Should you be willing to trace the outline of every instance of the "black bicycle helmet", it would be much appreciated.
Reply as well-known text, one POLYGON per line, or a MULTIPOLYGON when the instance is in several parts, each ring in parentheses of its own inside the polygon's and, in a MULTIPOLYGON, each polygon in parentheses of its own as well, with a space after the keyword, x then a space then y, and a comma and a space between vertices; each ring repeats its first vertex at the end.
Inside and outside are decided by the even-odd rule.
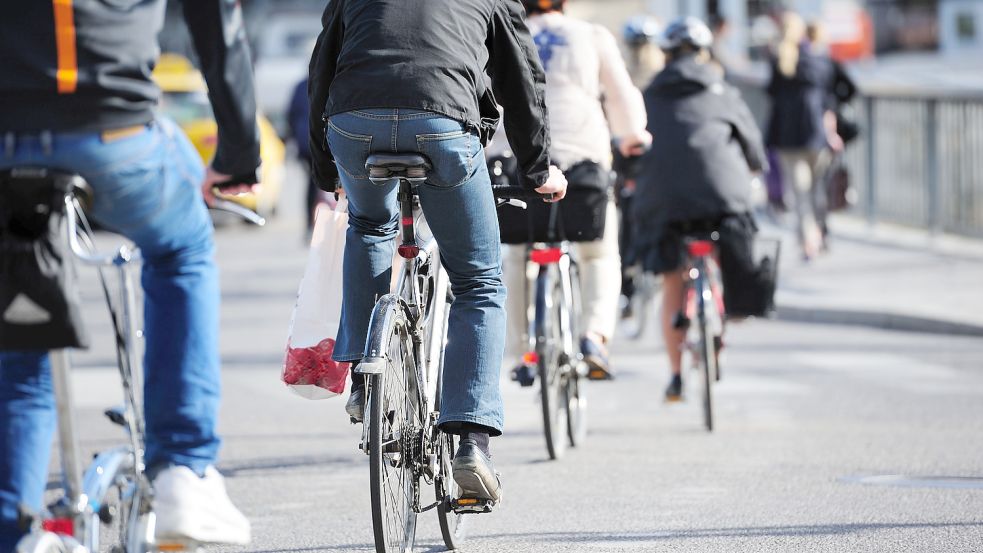
POLYGON ((658 36, 661 31, 661 25, 657 19, 653 17, 645 15, 637 15, 630 18, 625 24, 623 28, 623 38, 626 44, 633 47, 639 47, 647 44, 656 42, 658 36))
POLYGON ((705 23, 696 17, 687 16, 673 20, 666 28, 658 40, 660 48, 667 51, 675 50, 685 45, 698 49, 710 48, 714 39, 712 33, 705 23))
POLYGON ((525 8, 527 15, 531 15, 539 13, 543 13, 562 9, 565 0, 523 0, 523 4, 525 8))

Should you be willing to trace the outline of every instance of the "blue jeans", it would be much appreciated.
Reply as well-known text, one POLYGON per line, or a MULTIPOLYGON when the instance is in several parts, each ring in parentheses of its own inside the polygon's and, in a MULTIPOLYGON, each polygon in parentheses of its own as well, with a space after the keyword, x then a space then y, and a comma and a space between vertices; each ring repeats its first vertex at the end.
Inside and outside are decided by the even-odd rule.
MULTIPOLYGON (((200 158, 189 141, 173 122, 161 119, 133 135, 105 142, 98 133, 56 133, 45 138, 35 135, 18 135, 0 144, 0 168, 22 165, 55 167, 79 172, 95 190, 91 218, 134 241, 142 252, 146 347, 145 410, 147 424, 146 463, 153 470, 169 465, 185 465, 200 473, 215 459, 219 445, 215 425, 220 393, 218 345, 219 284, 214 258, 213 229, 199 189, 204 172, 200 158)), ((42 351, 0 352, 0 551, 11 551, 20 532, 15 526, 18 502, 39 510, 46 481, 50 450, 56 420, 48 355, 42 351)))
POLYGON ((505 289, 502 279, 498 221, 482 146, 476 134, 457 121, 435 113, 401 109, 374 109, 333 115, 328 122, 327 139, 349 200, 350 223, 344 257, 344 295, 340 327, 334 357, 341 362, 362 359, 370 316, 377 297, 388 293, 398 227, 397 182, 377 185, 368 180, 365 163, 370 152, 420 152, 429 158, 433 167, 426 182, 418 187, 421 205, 438 244, 442 263, 448 273, 454 300, 450 309, 449 329, 439 424, 470 423, 486 426, 496 435, 502 433, 503 415, 499 378, 505 339, 505 289))

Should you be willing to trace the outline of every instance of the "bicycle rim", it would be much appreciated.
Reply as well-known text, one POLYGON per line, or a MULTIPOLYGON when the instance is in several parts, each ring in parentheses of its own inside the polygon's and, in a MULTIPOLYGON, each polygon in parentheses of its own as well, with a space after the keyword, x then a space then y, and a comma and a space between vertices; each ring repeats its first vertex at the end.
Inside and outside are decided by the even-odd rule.
MULTIPOLYGON (((571 364, 564 380, 564 392, 567 410, 567 431, 571 446, 576 447, 584 443, 587 435, 587 417, 586 380, 578 371, 578 365, 583 363, 581 357, 574 352, 569 352, 569 360, 571 364)), ((571 301, 564 313, 567 318, 567 327, 574 338, 579 337, 581 333, 580 325, 582 309, 582 305, 580 293, 581 287, 577 263, 571 263, 569 270, 571 301)))
POLYGON ((407 361, 412 355, 408 341, 399 327, 393 327, 391 331, 386 367, 383 374, 371 376, 369 384, 369 426, 370 484, 373 527, 377 553, 402 553, 412 551, 415 539, 417 514, 414 510, 414 489, 417 483, 413 467, 413 449, 417 440, 416 436, 414 402, 407 384, 407 361))
POLYGON ((712 383, 715 379, 715 356, 712 333, 705 311, 707 304, 705 297, 707 283, 705 279, 701 281, 700 292, 701 296, 698 300, 699 313, 698 318, 700 326, 700 342, 699 346, 702 363, 701 377, 703 386, 703 396, 702 401, 705 427, 709 431, 713 430, 714 423, 713 416, 712 383))
POLYGON ((559 365, 562 343, 561 329, 559 320, 560 312, 558 302, 562 296, 558 280, 551 277, 551 270, 541 271, 537 281, 537 328, 539 356, 538 368, 544 431, 549 458, 556 460, 562 457, 565 452, 568 437, 567 406, 563 382, 564 378, 559 365))
POLYGON ((440 473, 435 486, 438 517, 438 521, 445 546, 452 551, 460 548, 466 540, 466 528, 464 515, 455 513, 451 508, 450 503, 459 493, 458 487, 452 476, 453 470, 452 464, 455 451, 454 435, 440 433, 439 453, 441 466, 440 473))

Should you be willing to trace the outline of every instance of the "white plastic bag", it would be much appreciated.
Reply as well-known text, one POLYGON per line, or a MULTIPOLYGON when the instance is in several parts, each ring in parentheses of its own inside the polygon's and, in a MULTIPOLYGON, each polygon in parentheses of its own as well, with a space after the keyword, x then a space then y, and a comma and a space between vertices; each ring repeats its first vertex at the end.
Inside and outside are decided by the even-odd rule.
POLYGON ((331 359, 339 327, 342 299, 343 256, 348 225, 347 201, 342 198, 334 210, 324 204, 318 205, 307 263, 291 322, 286 354, 281 379, 293 392, 308 399, 323 399, 336 396, 344 392, 351 363, 336 362, 331 359))

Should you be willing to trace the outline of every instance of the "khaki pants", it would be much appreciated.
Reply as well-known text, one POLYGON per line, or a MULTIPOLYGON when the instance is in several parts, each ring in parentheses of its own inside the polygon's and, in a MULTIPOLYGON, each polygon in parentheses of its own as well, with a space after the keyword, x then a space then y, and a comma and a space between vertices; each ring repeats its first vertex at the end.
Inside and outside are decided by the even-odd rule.
POLYGON ((778 150, 782 173, 786 190, 791 189, 794 195, 797 218, 797 230, 800 245, 806 255, 815 255, 822 239, 821 224, 825 223, 826 200, 820 195, 825 194, 825 188, 819 184, 829 164, 828 150, 802 149, 778 150))
MULTIPOLYGON (((597 333, 610 340, 614 333, 621 285, 620 253, 618 243, 618 214, 613 201, 608 202, 603 239, 591 242, 575 243, 573 249, 580 271, 581 282, 582 314, 581 331, 597 333)), ((519 357, 528 349, 527 318, 524 309, 533 307, 531 298, 526 298, 526 278, 535 278, 537 266, 525 263, 526 246, 522 245, 505 245, 503 249, 503 266, 504 280, 508 293, 506 305, 507 312, 506 357, 519 357)))

